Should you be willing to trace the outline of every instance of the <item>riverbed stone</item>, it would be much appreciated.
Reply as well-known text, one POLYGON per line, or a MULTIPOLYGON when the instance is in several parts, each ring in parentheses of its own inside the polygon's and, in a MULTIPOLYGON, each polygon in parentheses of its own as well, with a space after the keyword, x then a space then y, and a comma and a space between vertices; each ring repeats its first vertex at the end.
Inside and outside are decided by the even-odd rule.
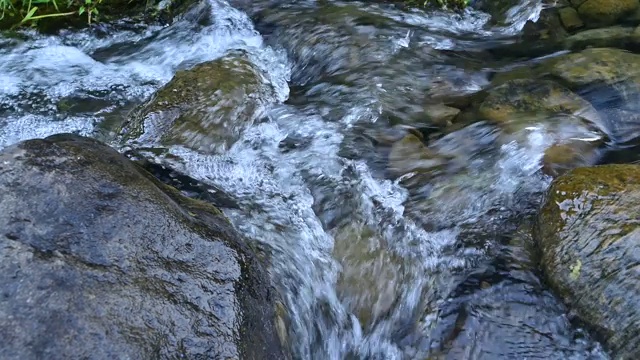
POLYGON ((576 89, 590 85, 601 83, 611 84, 617 82, 628 79, 634 79, 640 75, 640 55, 629 52, 624 50, 612 48, 591 48, 575 53, 565 55, 553 61, 550 71, 552 75, 557 77, 565 84, 571 88, 576 89))
POLYGON ((634 44, 638 43, 638 38, 634 36, 634 27, 613 26, 604 28, 591 29, 580 32, 566 38, 565 40, 566 48, 573 50, 581 50, 589 47, 596 48, 607 47, 622 48, 626 48, 634 44))
POLYGON ((556 177, 574 168, 591 165, 595 164, 601 154, 599 150, 600 141, 590 141, 570 140, 563 143, 558 143, 551 146, 545 150, 542 160, 542 170, 545 174, 556 177))
POLYGON ((429 104, 424 106, 424 109, 426 113, 428 122, 435 125, 440 126, 451 126, 456 116, 460 113, 460 109, 442 104, 429 104))
POLYGON ((595 123, 599 122, 598 114, 588 101, 557 83, 549 80, 516 79, 506 82, 490 90, 479 108, 479 116, 494 123, 506 125, 522 119, 532 119, 560 113, 574 115, 595 123))
POLYGON ((575 169, 554 181, 539 215, 536 235, 542 251, 542 265, 549 283, 576 313, 581 320, 587 324, 601 337, 612 352, 613 358, 626 359, 636 358, 640 351, 640 277, 640 210, 640 165, 605 165, 575 169))
POLYGON ((584 26, 584 24, 577 12, 573 7, 568 6, 558 10, 558 14, 563 25, 566 30, 571 31, 578 29, 584 26))
POLYGON ((331 230, 334 240, 333 257, 342 265, 336 285, 339 298, 351 312, 355 314, 363 328, 370 329, 388 313, 401 295, 407 276, 404 264, 405 260, 393 253, 380 235, 371 227, 361 221, 355 222, 350 220, 341 224, 331 230))
POLYGON ((4 358, 21 359, 110 359, 119 358, 156 359, 160 358, 273 359, 289 358, 277 334, 276 323, 281 324, 275 310, 279 302, 265 271, 246 243, 220 211, 210 205, 181 196, 178 191, 161 183, 125 157, 98 141, 70 134, 60 134, 43 139, 28 140, 6 148, 0 154, 0 325, 0 352, 4 358))
POLYGON ((581 93, 600 113, 603 123, 603 128, 610 137, 617 142, 628 142, 640 136, 640 55, 623 50, 611 48, 592 48, 576 53, 566 55, 554 60, 548 69, 551 75, 573 90, 581 93))
POLYGON ((577 10, 584 22, 590 27, 596 27, 613 24, 618 20, 629 14, 633 13, 639 6, 640 2, 637 0, 586 0, 578 5, 577 10))
POLYGON ((179 145, 205 153, 220 153, 229 148, 239 137, 243 129, 249 126, 262 116, 265 107, 268 103, 276 101, 277 97, 273 88, 258 68, 251 63, 246 52, 237 51, 216 60, 199 64, 190 69, 178 71, 172 80, 157 92, 150 100, 133 111, 121 132, 125 138, 143 143, 158 143, 164 145, 179 145))
POLYGON ((413 134, 408 134, 399 141, 393 144, 388 158, 389 162, 389 169, 390 173, 396 176, 401 176, 405 174, 413 172, 420 173, 429 173, 441 168, 447 164, 446 159, 435 151, 426 146, 420 138, 413 134))

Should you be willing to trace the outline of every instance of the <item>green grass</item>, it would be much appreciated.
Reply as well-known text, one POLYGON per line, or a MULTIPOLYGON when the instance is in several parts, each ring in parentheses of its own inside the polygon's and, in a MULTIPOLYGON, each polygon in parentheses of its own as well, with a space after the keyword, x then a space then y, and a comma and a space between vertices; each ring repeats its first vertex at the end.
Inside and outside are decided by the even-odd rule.
POLYGON ((75 16, 81 16, 86 17, 86 20, 89 24, 99 14, 98 7, 104 0, 0 0, 0 20, 5 24, 10 24, 10 27, 16 27, 35 22, 42 19, 49 18, 75 16))

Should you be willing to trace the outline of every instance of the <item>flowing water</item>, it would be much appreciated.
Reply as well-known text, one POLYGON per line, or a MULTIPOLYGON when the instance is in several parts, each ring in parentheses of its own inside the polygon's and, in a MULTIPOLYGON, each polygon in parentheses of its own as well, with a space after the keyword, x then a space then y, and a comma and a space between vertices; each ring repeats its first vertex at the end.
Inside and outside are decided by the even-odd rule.
POLYGON ((223 209, 238 230, 268 257, 270 275, 281 294, 288 312, 287 339, 296 359, 538 359, 607 359, 597 342, 575 324, 560 299, 547 290, 539 278, 530 233, 531 219, 551 179, 540 172, 540 160, 552 136, 589 132, 582 129, 553 129, 544 125, 529 127, 508 135, 489 123, 479 122, 433 138, 430 147, 447 156, 450 164, 425 180, 415 173, 392 177, 385 165, 392 141, 409 133, 408 126, 420 122, 423 99, 467 95, 488 87, 490 73, 516 65, 493 58, 486 50, 512 42, 527 20, 536 20, 543 5, 537 0, 516 1, 497 23, 490 15, 471 9, 461 14, 404 10, 380 3, 309 1, 282 3, 271 1, 233 2, 208 0, 169 26, 150 27, 124 22, 47 36, 25 31, 0 37, 0 148, 27 139, 62 132, 76 132, 106 140, 124 152, 140 146, 154 147, 152 140, 125 143, 113 131, 132 107, 149 97, 178 71, 242 48, 265 78, 265 84, 274 90, 259 120, 243 130, 240 139, 222 153, 208 156, 177 146, 153 151, 153 160, 225 193, 231 204, 223 209))

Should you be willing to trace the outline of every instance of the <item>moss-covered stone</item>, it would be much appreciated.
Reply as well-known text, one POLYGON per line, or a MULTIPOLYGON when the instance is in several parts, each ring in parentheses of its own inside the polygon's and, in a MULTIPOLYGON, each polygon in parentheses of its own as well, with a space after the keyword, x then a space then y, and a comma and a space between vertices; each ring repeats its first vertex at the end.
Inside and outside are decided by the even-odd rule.
POLYGON ((551 66, 550 73, 560 79, 565 84, 573 89, 577 89, 592 85, 599 83, 612 84, 620 81, 634 78, 640 76, 640 55, 635 54, 627 51, 613 48, 594 48, 584 50, 578 53, 567 54, 554 61, 551 66))
POLYGON ((613 358, 628 359, 635 358, 640 352, 640 240, 640 165, 608 165, 575 169, 554 181, 539 215, 536 236, 542 251, 542 264, 549 282, 584 322, 597 332, 612 352, 613 358))
POLYGON ((542 162, 542 169, 544 173, 556 177, 574 168, 591 165, 597 161, 599 155, 598 147, 601 141, 588 141, 571 140, 556 144, 551 146, 545 150, 542 162))
POLYGON ((393 144, 389 156, 389 169, 390 173, 396 176, 401 176, 410 172, 425 173, 429 173, 445 165, 446 161, 445 158, 427 147, 420 138, 413 134, 408 134, 399 141, 393 144))
POLYGON ((427 121, 431 124, 439 126, 450 126, 453 122, 456 117, 460 112, 460 110, 454 107, 443 105, 445 104, 429 104, 424 106, 424 109, 427 116, 427 121))
POLYGON ((335 242, 333 253, 334 258, 341 264, 341 270, 337 283, 338 296, 348 309, 356 315, 363 328, 370 329, 388 313, 401 295, 406 275, 404 265, 405 260, 393 253, 381 237, 373 229, 362 223, 349 220, 331 230, 335 242))
POLYGON ((633 12, 639 7, 640 3, 638 0, 587 0, 578 4, 577 8, 578 12, 588 27, 594 27, 610 25, 615 23, 616 21, 633 12))
POLYGON ((603 47, 626 48, 638 43, 638 39, 633 35, 634 27, 629 27, 616 26, 612 27, 593 29, 583 31, 573 35, 565 39, 566 49, 579 50, 592 47, 598 48, 603 47))
POLYGON ((583 118, 594 123, 599 123, 599 116, 589 102, 562 86, 552 81, 544 80, 536 80, 520 79, 508 81, 501 85, 490 90, 488 95, 479 108, 479 116, 492 122, 505 125, 524 119, 529 122, 533 117, 547 117, 554 114, 569 114, 583 118))
POLYGON ((238 52, 216 60, 200 64, 190 69, 178 71, 172 80, 156 93, 151 100, 133 111, 122 131, 126 139, 137 139, 142 142, 148 141, 161 143, 163 145, 181 145, 196 150, 209 153, 224 151, 236 141, 242 130, 259 118, 268 102, 275 100, 274 90, 261 73, 249 60, 244 52, 238 52))
POLYGON ((557 10, 561 22, 566 30, 571 31, 578 29, 584 26, 584 24, 577 12, 573 7, 568 6, 557 10))

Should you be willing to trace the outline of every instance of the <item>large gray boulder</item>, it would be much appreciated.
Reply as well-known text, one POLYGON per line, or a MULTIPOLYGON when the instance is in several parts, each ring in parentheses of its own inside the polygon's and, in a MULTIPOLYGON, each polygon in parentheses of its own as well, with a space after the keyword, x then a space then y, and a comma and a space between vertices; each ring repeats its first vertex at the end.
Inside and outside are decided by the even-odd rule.
POLYGON ((193 359, 287 359, 276 329, 285 323, 276 314, 277 298, 262 267, 225 217, 213 206, 183 197, 174 189, 162 184, 111 148, 92 139, 67 134, 23 142, 0 151, 0 353, 4 359, 136 359, 182 358, 193 359))

